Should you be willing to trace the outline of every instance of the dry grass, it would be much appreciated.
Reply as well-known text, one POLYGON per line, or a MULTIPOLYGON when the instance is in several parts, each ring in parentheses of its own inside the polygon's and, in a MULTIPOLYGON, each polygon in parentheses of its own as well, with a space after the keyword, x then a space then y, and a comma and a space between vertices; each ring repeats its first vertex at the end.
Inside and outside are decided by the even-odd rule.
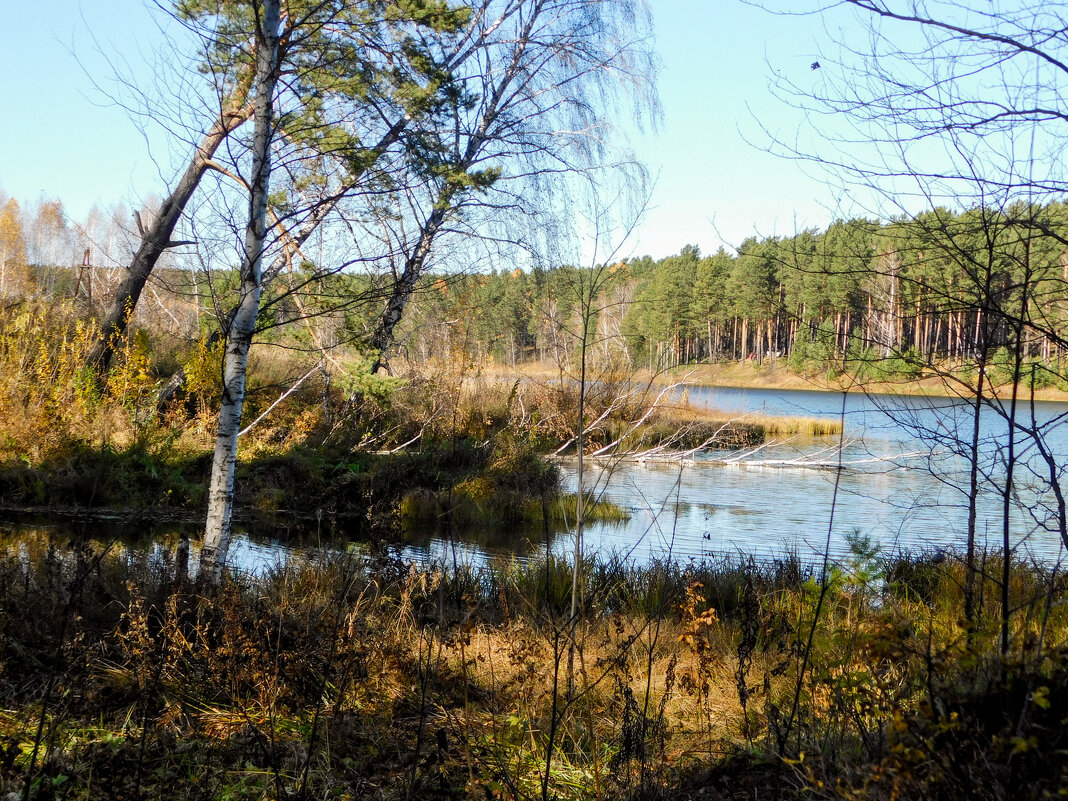
MULTIPOLYGON (((585 435, 593 450, 620 439, 617 450, 636 452, 652 448, 675 450, 740 448, 759 444, 767 436, 797 435, 815 437, 839 435, 841 422, 830 418, 790 417, 754 413, 734 414, 693 404, 684 396, 660 396, 660 386, 636 384, 628 377, 612 381, 604 381, 590 387, 587 399, 587 419, 592 425, 585 435)), ((499 397, 511 392, 514 404, 521 408, 527 422, 534 420, 533 431, 542 435, 547 446, 566 442, 573 436, 577 414, 577 391, 576 386, 547 383, 537 371, 530 372, 527 365, 512 373, 492 373, 465 384, 465 397, 482 399, 499 397)))
POLYGON ((769 435, 799 435, 807 437, 815 437, 838 436, 842 430, 842 425, 840 420, 829 418, 816 418, 810 417, 757 415, 753 420, 758 425, 769 435))
POLYGON ((731 797, 917 797, 934 789, 942 798, 964 798, 977 786, 965 774, 1024 798, 1057 791, 1063 735, 1052 725, 1066 713, 1065 581, 1036 566, 1015 566, 1013 652, 998 659, 996 610, 985 610, 969 635, 959 619, 959 562, 898 557, 881 564, 893 582, 864 584, 861 571, 837 572, 822 586, 793 563, 629 566, 615 561, 586 565, 584 614, 574 627, 567 619, 571 569, 563 562, 506 563, 454 571, 344 555, 318 564, 294 564, 254 580, 235 576, 221 591, 175 587, 166 555, 102 553, 95 546, 68 552, 42 536, 11 544, 0 560, 0 729, 12 759, 0 763, 0 789, 42 798, 63 783, 64 797, 273 798, 466 796, 500 798, 693 797, 705 789, 731 797))

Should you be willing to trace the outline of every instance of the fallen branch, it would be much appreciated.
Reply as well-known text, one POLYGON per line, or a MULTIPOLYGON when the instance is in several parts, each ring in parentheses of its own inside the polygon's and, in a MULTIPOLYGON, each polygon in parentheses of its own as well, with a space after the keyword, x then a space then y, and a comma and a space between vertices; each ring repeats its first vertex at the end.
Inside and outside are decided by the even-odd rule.
POLYGON ((262 413, 246 427, 238 432, 238 437, 243 436, 268 415, 271 411, 291 394, 305 381, 321 368, 321 363, 318 363, 278 398, 262 413))

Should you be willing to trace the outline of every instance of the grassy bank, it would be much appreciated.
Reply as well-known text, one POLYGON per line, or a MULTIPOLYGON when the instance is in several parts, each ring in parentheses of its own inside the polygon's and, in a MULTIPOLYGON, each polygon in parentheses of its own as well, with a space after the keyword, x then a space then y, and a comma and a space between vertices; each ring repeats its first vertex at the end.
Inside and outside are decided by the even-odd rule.
MULTIPOLYGON (((4 543, 0 569, 0 792, 33 798, 578 798, 1047 798, 1065 792, 1068 659, 1064 576, 1034 565, 1014 565, 1009 652, 999 651, 997 586, 981 581, 979 615, 970 628, 959 619, 962 567, 953 556, 899 555, 882 559, 862 552, 822 580, 790 556, 769 564, 734 562, 635 565, 605 560, 584 565, 580 619, 570 621, 571 567, 561 561, 504 562, 452 572, 394 562, 387 555, 292 564, 257 580, 234 576, 218 589, 176 584, 171 557, 58 546, 43 538, 4 543)), ((999 572, 992 554, 984 562, 988 576, 999 572)))
MULTIPOLYGON (((686 451, 700 449, 722 450, 754 447, 770 436, 826 436, 841 433, 841 422, 834 419, 752 413, 737 414, 690 403, 682 385, 676 393, 661 393, 671 377, 661 376, 654 380, 640 374, 606 372, 587 388, 588 426, 585 436, 589 450, 605 449, 614 454, 638 454, 650 450, 686 451)), ((515 370, 490 369, 468 381, 470 391, 480 396, 507 388, 522 388, 525 402, 539 421, 533 430, 542 437, 542 448, 550 450, 573 439, 578 403, 578 382, 560 381, 558 375, 530 364, 518 366, 515 370)))
MULTIPOLYGON (((241 437, 236 485, 238 512, 285 512, 310 518, 347 517, 386 529, 404 518, 426 520, 444 517, 490 525, 543 521, 546 508, 560 509, 557 470, 545 456, 574 449, 578 415, 578 389, 570 384, 489 380, 460 360, 435 361, 396 379, 369 375, 356 353, 336 355, 337 377, 308 374, 305 355, 279 344, 262 343, 252 350, 245 418, 256 423, 241 437)), ((219 349, 207 335, 194 343, 169 342, 135 331, 120 346, 109 374, 99 376, 84 366, 84 355, 96 334, 95 324, 72 304, 26 303, 0 313, 0 507, 182 511, 195 515, 204 509, 220 392, 219 349), (180 363, 186 374, 184 389, 166 404, 156 404, 160 386, 180 363)), ((585 447, 615 453, 640 450, 748 447, 775 433, 771 421, 735 420, 684 404, 657 403, 655 391, 635 392, 626 377, 591 382, 587 395, 585 447)), ((620 517, 620 509, 593 507, 601 518, 620 517)))
MULTIPOLYGON (((653 374, 643 369, 633 374, 637 381, 651 381, 658 386, 681 380, 695 386, 719 387, 745 389, 800 390, 827 392, 840 392, 845 389, 852 391, 894 395, 926 395, 938 397, 950 397, 960 395, 969 377, 962 373, 955 379, 953 369, 946 367, 946 377, 936 375, 929 369, 920 377, 908 378, 900 377, 881 379, 871 377, 859 379, 843 373, 832 376, 825 370, 797 370, 791 367, 786 358, 766 360, 762 363, 733 361, 687 365, 653 374)), ((527 363, 518 365, 514 373, 539 380, 552 380, 558 376, 558 369, 548 364, 527 363)), ((1035 400, 1068 402, 1068 391, 1052 386, 1035 389, 1035 400)), ((1011 383, 999 382, 999 394, 1008 397, 1011 393, 1011 383)), ((491 372, 504 379, 513 373, 511 369, 499 368, 491 372)), ((1022 394, 1030 398, 1031 389, 1021 387, 1022 394)))

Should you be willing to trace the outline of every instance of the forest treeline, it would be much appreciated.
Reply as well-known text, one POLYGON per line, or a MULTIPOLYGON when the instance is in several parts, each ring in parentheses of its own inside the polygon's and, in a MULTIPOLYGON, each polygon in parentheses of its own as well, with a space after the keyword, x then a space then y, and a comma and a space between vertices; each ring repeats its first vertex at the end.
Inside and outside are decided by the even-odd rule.
MULTIPOLYGON (((133 212, 122 202, 105 208, 95 203, 81 221, 70 215, 61 200, 42 197, 33 202, 20 204, 18 199, 8 196, 0 187, 0 279, 3 283, 0 295, 13 297, 30 288, 26 281, 39 278, 29 266, 74 268, 93 266, 98 274, 125 267, 137 248, 136 219, 133 212)), ((145 220, 156 213, 160 202, 151 196, 136 215, 145 220)), ((53 291, 58 288, 46 281, 44 286, 35 280, 37 290, 53 291)), ((59 287, 60 291, 70 291, 65 287, 59 287)))
MULTIPOLYGON (((736 250, 704 254, 693 244, 660 261, 644 255, 604 268, 558 267, 425 275, 397 341, 402 358, 419 364, 459 350, 480 361, 574 364, 581 329, 578 284, 595 271, 602 280, 590 323, 594 355, 610 356, 632 367, 664 368, 704 362, 785 359, 794 370, 823 369, 889 377, 914 377, 933 364, 966 369, 980 353, 996 369, 999 353, 1014 349, 1017 336, 1024 359, 1035 366, 1040 385, 1058 382, 1066 351, 1063 333, 1068 327, 1068 204, 1051 204, 1040 208, 978 209, 957 213, 940 208, 918 216, 883 223, 859 217, 786 237, 747 238, 736 250), (1017 333, 1014 318, 1029 323, 1017 333)), ((15 199, 0 197, 0 297, 37 293, 81 296, 102 306, 133 248, 135 215, 121 205, 104 212, 95 206, 83 223, 69 219, 60 201, 43 199, 21 208, 15 199)), ((210 318, 225 306, 226 276, 182 275, 169 263, 159 274, 149 307, 138 315, 142 324, 163 325, 191 339, 218 323, 210 318)), ((301 305, 334 320, 335 341, 359 344, 374 324, 375 304, 331 305, 328 298, 379 297, 380 276, 347 274, 316 281, 301 305)), ((290 299, 277 305, 270 326, 300 316, 290 299)), ((147 220, 154 212, 151 201, 139 214, 147 220)))
MULTIPOLYGON (((992 363, 1019 338, 1023 356, 1053 381, 1065 354, 1062 333, 1068 320, 1068 207, 1058 204, 1036 209, 950 211, 940 208, 915 218, 881 223, 866 219, 838 220, 824 230, 809 229, 791 237, 749 238, 732 254, 722 248, 709 256, 690 244, 676 255, 658 260, 646 256, 610 266, 595 308, 594 352, 619 355, 633 367, 661 368, 701 362, 786 358, 794 369, 825 368, 897 376, 918 374, 926 364, 965 368, 982 351, 992 363), (1013 320, 1029 321, 1020 332, 1013 320)), ((532 360, 572 363, 580 326, 574 288, 584 270, 561 266, 553 269, 515 270, 450 279, 430 276, 408 327, 406 342, 408 357, 420 360, 461 345, 477 358, 491 358, 510 364, 532 360)))

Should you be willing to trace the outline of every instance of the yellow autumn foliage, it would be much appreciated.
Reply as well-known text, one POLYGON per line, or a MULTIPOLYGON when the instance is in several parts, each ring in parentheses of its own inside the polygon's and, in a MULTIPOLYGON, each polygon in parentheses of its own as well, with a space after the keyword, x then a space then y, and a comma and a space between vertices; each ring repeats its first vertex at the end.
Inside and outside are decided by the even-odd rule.
POLYGON ((98 333, 95 324, 78 317, 71 302, 48 304, 26 303, 10 308, 0 321, 0 416, 5 421, 0 442, 0 461, 18 460, 35 466, 77 443, 122 445, 132 440, 146 417, 145 412, 154 399, 155 380, 149 373, 148 341, 136 334, 122 341, 113 368, 105 379, 100 379, 85 364, 85 356, 98 333))
POLYGON ((0 210, 0 298, 19 298, 33 291, 33 282, 25 261, 25 243, 21 221, 21 213, 17 201, 12 198, 0 210))

